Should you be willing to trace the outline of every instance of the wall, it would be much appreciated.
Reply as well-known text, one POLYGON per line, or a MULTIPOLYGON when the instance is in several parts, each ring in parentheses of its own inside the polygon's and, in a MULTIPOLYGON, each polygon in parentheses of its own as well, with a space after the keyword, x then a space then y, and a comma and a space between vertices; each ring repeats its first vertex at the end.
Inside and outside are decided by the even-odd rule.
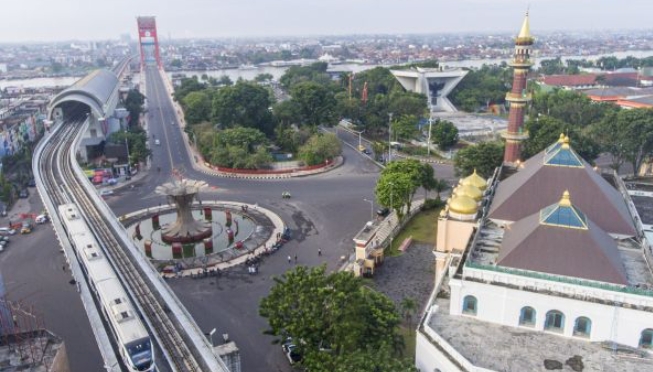
MULTIPOLYGON (((501 286, 456 279, 450 279, 451 296, 450 315, 461 315, 464 296, 471 295, 477 297, 477 313, 476 318, 485 321, 511 326, 518 326, 521 307, 530 306, 536 310, 536 322, 535 327, 525 327, 529 329, 543 330, 546 313, 551 310, 559 310, 565 315, 564 336, 571 337, 573 333, 574 324, 577 317, 582 316, 588 317, 592 321, 590 341, 613 340, 621 344, 637 348, 642 330, 653 327, 653 313, 573 299, 559 297, 545 294, 514 289, 501 286)), ((601 290, 588 288, 587 294, 601 290)))

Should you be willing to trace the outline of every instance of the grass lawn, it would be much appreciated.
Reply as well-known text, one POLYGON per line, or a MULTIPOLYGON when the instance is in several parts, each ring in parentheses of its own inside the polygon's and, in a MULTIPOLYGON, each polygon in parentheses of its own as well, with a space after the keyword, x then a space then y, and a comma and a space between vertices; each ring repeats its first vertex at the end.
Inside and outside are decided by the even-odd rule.
POLYGON ((434 209, 421 212, 414 217, 399 233, 394 239, 391 247, 385 251, 386 256, 395 256, 401 254, 398 249, 405 239, 411 236, 413 237, 413 241, 417 241, 434 244, 436 243, 437 229, 437 222, 439 215, 441 209, 434 209))

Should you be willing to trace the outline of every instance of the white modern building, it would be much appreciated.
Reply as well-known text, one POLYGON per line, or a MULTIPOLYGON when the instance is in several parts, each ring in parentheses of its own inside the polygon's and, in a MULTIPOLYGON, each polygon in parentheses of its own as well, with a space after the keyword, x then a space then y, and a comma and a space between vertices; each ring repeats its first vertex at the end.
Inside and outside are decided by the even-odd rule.
POLYGON ((447 98, 448 94, 455 88, 468 72, 468 71, 458 68, 453 69, 437 68, 420 68, 418 67, 414 69, 400 70, 391 70, 391 72, 400 83, 406 90, 426 95, 432 111, 437 111, 454 112, 458 110, 454 106, 447 98))
POLYGON ((462 181, 439 219, 436 249, 436 286, 417 331, 416 342, 416 365, 422 372, 495 371, 653 371, 653 256, 635 208, 622 181, 614 175, 604 177, 577 155, 566 136, 561 135, 560 140, 514 169, 500 167, 488 182, 475 174, 462 181), (474 199, 473 186, 482 191, 480 204, 474 199))

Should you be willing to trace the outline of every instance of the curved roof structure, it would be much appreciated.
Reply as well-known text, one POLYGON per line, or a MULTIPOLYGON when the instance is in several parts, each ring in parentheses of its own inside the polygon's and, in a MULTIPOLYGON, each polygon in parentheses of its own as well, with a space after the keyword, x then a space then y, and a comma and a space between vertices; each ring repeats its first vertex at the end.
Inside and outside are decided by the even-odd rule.
POLYGON ((99 117, 105 117, 111 114, 117 103, 117 92, 119 85, 119 80, 115 73, 105 69, 100 69, 93 72, 78 81, 72 86, 58 94, 51 102, 50 107, 53 108, 66 101, 74 101, 83 103, 89 106, 94 113, 99 117))

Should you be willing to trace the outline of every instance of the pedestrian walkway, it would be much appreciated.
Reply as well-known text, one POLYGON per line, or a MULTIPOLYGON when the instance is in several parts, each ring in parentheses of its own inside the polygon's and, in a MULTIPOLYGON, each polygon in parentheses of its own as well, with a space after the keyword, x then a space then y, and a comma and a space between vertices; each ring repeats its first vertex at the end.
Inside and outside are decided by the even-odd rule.
MULTIPOLYGON (((403 220, 399 221, 397 214, 394 210, 384 219, 375 232, 375 240, 377 240, 381 246, 386 247, 390 244, 390 238, 394 238, 411 218, 420 211, 425 200, 421 199, 419 200, 414 200, 411 205, 411 209, 409 213, 405 215, 403 220)), ((340 269, 342 271, 353 271, 354 265, 355 252, 350 255, 349 260, 342 265, 340 269)))

